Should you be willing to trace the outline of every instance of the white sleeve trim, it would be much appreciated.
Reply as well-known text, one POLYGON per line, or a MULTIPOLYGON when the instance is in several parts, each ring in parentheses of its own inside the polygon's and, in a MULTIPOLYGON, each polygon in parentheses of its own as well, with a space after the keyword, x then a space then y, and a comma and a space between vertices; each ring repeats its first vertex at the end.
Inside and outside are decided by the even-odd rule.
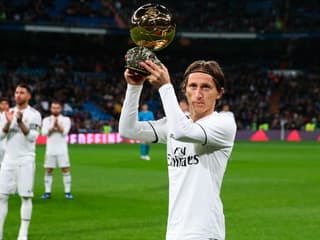
POLYGON ((41 125, 41 116, 39 112, 37 112, 34 116, 33 120, 32 121, 29 125, 29 132, 26 136, 29 141, 31 142, 35 142, 39 134, 39 129, 41 125))
POLYGON ((36 141, 37 137, 38 137, 39 133, 36 129, 30 129, 28 134, 26 136, 29 141, 32 142, 36 141))

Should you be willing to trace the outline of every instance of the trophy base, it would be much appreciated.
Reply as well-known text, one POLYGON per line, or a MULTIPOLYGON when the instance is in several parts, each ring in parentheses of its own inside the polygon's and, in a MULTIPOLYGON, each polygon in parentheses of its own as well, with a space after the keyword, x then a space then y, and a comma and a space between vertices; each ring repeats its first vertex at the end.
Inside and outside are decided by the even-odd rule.
POLYGON ((151 74, 143 68, 143 69, 136 68, 129 66, 125 65, 125 68, 127 68, 142 75, 147 76, 151 74))
POLYGON ((163 64, 161 62, 153 52, 146 48, 141 46, 137 46, 139 47, 135 47, 128 50, 125 57, 126 63, 125 67, 132 70, 144 75, 149 75, 150 73, 140 65, 140 62, 145 62, 143 61, 149 60, 160 66, 163 64))

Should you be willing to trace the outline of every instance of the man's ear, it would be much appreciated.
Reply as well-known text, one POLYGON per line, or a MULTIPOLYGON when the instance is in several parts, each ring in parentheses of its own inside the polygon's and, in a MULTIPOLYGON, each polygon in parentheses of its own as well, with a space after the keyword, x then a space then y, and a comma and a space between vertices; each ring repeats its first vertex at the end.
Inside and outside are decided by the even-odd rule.
POLYGON ((223 95, 225 91, 223 87, 218 91, 217 100, 221 99, 221 98, 223 95))

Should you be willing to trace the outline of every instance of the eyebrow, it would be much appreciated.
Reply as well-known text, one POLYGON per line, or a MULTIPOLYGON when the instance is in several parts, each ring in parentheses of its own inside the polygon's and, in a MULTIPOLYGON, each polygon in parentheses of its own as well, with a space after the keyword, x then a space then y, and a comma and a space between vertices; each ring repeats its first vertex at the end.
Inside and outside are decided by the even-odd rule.
POLYGON ((188 77, 193 73, 203 73, 209 75, 211 77, 217 88, 221 87, 220 84, 221 83, 217 80, 215 75, 209 71, 203 70, 193 70, 193 71, 191 70, 190 72, 184 75, 184 77, 185 79, 188 75, 188 77))
POLYGON ((198 85, 205 85, 212 86, 216 84, 213 82, 212 83, 212 84, 208 82, 203 83, 203 82, 200 83, 196 81, 194 82, 190 82, 188 81, 187 85, 197 84, 198 85))

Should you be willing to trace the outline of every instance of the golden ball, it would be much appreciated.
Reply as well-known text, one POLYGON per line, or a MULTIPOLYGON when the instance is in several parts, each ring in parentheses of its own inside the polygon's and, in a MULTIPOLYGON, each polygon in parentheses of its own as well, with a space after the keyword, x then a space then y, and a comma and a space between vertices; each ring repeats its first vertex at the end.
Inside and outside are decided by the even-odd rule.
POLYGON ((164 6, 159 4, 149 3, 142 6, 135 10, 131 18, 130 34, 131 38, 136 45, 145 47, 153 51, 157 51, 162 49, 166 47, 171 43, 175 36, 176 26, 173 19, 173 14, 164 6))

